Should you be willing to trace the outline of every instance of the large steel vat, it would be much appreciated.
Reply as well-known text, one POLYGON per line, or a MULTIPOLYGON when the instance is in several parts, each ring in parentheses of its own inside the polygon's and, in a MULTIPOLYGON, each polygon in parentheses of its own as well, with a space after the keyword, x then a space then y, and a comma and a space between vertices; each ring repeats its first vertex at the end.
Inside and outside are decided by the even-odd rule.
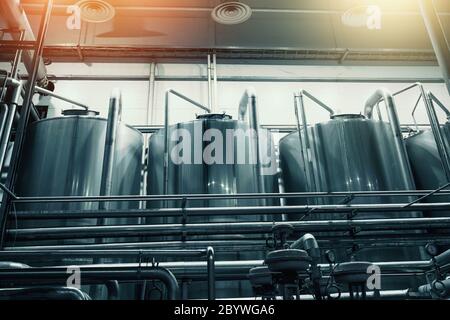
MULTIPOLYGON (((15 192, 20 196, 99 196, 100 192, 107 120, 96 116, 72 115, 41 120, 31 124, 28 130, 19 169, 15 192)), ((143 137, 141 133, 119 121, 118 123, 114 153, 111 195, 140 195, 142 151, 143 147, 143 137)), ((94 202, 64 202, 56 203, 23 204, 14 208, 18 210, 43 211, 68 210, 95 210, 99 208, 99 204, 94 202)), ((30 221, 22 221, 19 227, 28 228, 33 227, 52 227, 96 225, 99 221, 92 219, 62 220, 30 221)), ((55 241, 51 240, 28 244, 42 244, 50 245, 61 244, 89 244, 94 243, 93 239, 55 241)), ((110 202, 109 209, 127 209, 138 208, 138 202, 110 202)), ((137 224, 137 218, 121 218, 119 219, 106 219, 103 224, 137 224)), ((66 264, 78 262, 93 262, 86 259, 67 260, 62 261, 66 264)), ((48 265, 59 262, 49 259, 44 262, 48 265)))
MULTIPOLYGON (((273 143, 270 133, 260 135, 259 144, 267 155, 267 163, 262 165, 266 174, 262 176, 255 162, 249 160, 255 149, 251 147, 255 141, 249 133, 249 126, 246 122, 233 120, 230 116, 222 114, 207 114, 198 117, 194 120, 169 126, 169 133, 170 141, 168 148, 170 157, 168 163, 167 194, 228 194, 270 192, 278 192, 277 170, 273 143), (209 154, 208 150, 216 142, 217 147, 214 153, 209 154), (246 155, 246 161, 238 160, 242 155, 246 155), (216 161, 212 161, 210 154, 217 156, 216 161), (186 143, 181 151, 181 145, 183 138, 186 143), (227 140, 227 133, 233 138, 227 140), (223 136, 223 145, 219 142, 223 136), (274 166, 271 171, 270 166, 274 166)), ((165 132, 163 128, 151 136, 149 142, 147 189, 149 195, 165 194, 164 185, 164 146, 165 132)), ((279 199, 273 200, 227 199, 223 200, 202 200, 188 201, 185 205, 189 207, 209 207, 274 205, 279 204, 279 199)), ((242 282, 218 282, 216 291, 217 297, 228 297, 251 296, 252 290, 247 280, 242 282)), ((213 215, 201 217, 187 217, 187 222, 221 222, 225 223, 251 221, 267 221, 273 217, 261 216, 222 216, 213 215)), ((223 253, 219 248, 215 248, 218 260, 264 259, 264 253, 239 252, 223 253)), ((187 289, 187 298, 206 298, 206 288, 204 283, 194 283, 187 289)), ((179 207, 183 204, 179 201, 171 201, 166 204, 152 201, 147 203, 148 207, 157 208, 166 207, 179 207)), ((148 219, 155 223, 171 223, 180 222, 181 218, 171 218, 159 219, 148 219)), ((182 240, 181 234, 178 238, 172 237, 165 240, 182 240)), ((187 235, 188 239, 199 239, 194 235, 187 235)), ((225 239, 218 235, 207 239, 225 239)), ((238 239, 242 239, 246 235, 234 235, 238 239)))
MULTIPOLYGON (((409 164, 399 157, 394 135, 388 123, 367 119, 364 115, 349 114, 331 116, 329 121, 319 123, 308 128, 311 150, 303 150, 304 156, 301 151, 298 132, 293 132, 280 140, 280 163, 284 185, 286 192, 318 191, 323 192, 411 190, 415 188, 412 176, 410 173, 409 164), (303 159, 309 159, 311 165, 306 167, 303 159), (312 178, 307 180, 309 173, 312 178)), ((416 248, 358 248, 354 251, 336 249, 338 261, 347 261, 352 258, 356 260, 377 261, 415 260, 421 258, 420 250, 416 248)), ((349 201, 353 204, 368 203, 407 202, 412 200, 406 197, 357 197, 349 201)), ((418 213, 398 212, 385 212, 381 211, 376 213, 361 213, 357 214, 357 219, 372 218, 394 218, 418 216, 418 213)), ((398 235, 398 231, 357 232, 354 238, 375 236, 380 237, 393 237, 398 235)), ((345 215, 337 213, 329 214, 316 214, 312 212, 305 220, 310 219, 326 220, 347 219, 345 215)), ((322 198, 308 203, 325 204, 335 204, 342 203, 343 198, 322 198)), ((339 237, 348 237, 348 234, 328 233, 323 233, 315 236, 322 237, 330 237, 335 239, 336 248, 339 248, 339 237)), ((305 204, 306 200, 287 199, 288 204, 305 204)), ((298 219, 300 216, 291 216, 290 219, 298 219)))
MULTIPOLYGON (((405 143, 413 172, 417 188, 423 190, 430 190, 439 188, 448 182, 436 144, 432 130, 424 130, 405 139, 405 143)), ((450 144, 450 123, 447 123, 441 126, 442 137, 447 140, 444 143, 450 144)), ((433 201, 447 201, 442 197, 434 197, 433 201)), ((439 212, 438 215, 441 216, 443 212, 439 212)))

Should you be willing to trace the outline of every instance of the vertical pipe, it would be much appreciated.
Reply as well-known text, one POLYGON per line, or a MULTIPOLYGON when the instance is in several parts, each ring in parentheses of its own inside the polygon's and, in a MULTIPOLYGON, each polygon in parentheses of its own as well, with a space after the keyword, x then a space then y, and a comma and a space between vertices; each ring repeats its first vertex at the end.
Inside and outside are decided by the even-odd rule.
MULTIPOLYGON (((164 128, 164 157, 163 162, 164 160, 163 167, 163 191, 166 196, 168 193, 168 184, 169 156, 169 151, 168 153, 169 145, 169 97, 170 91, 167 91, 165 95, 165 105, 164 128)), ((167 200, 164 205, 167 206, 167 200)))
MULTIPOLYGON (((11 73, 11 77, 15 79, 18 77, 18 68, 21 61, 22 55, 22 50, 20 49, 16 50, 16 51, 12 66, 11 73)), ((20 36, 19 40, 22 41, 24 40, 25 34, 25 30, 21 30, 20 32, 20 36)))
POLYGON ((217 91, 218 93, 217 84, 217 71, 216 54, 213 54, 213 96, 213 108, 211 108, 213 111, 213 113, 218 111, 218 96, 217 91))
POLYGON ((306 171, 308 172, 309 180, 309 185, 311 189, 307 191, 313 192, 316 191, 316 187, 315 182, 314 175, 312 167, 312 162, 311 155, 312 157, 311 147, 308 130, 308 126, 304 104, 303 92, 299 92, 299 109, 302 120, 303 131, 304 133, 304 142, 305 152, 306 162, 305 160, 306 171))
MULTIPOLYGON (((256 159, 256 166, 258 177, 258 183, 257 188, 259 193, 263 193, 265 189, 264 176, 261 161, 259 139, 259 128, 258 115, 257 108, 256 95, 253 88, 248 88, 245 92, 240 102, 238 113, 238 119, 244 122, 246 113, 248 118, 250 133, 253 138, 253 142, 251 145, 255 153, 256 159)), ((266 204, 266 199, 262 199, 263 204, 266 204)))
POLYGON ((384 89, 379 89, 366 101, 364 114, 365 113, 366 118, 371 119, 373 115, 373 109, 380 100, 384 100, 387 110, 388 118, 392 133, 393 133, 397 155, 400 160, 400 165, 402 168, 400 175, 405 185, 409 187, 414 187, 414 182, 412 179, 412 172, 404 143, 399 121, 394 100, 391 93, 384 89))
POLYGON ((12 90, 10 97, 8 117, 7 116, 6 122, 5 129, 1 137, 0 144, 0 172, 2 170, 11 133, 12 128, 14 120, 16 115, 16 111, 18 102, 22 88, 22 83, 15 79, 10 78, 5 80, 10 83, 8 90, 12 90))
MULTIPOLYGON (((30 114, 32 98, 34 93, 34 87, 37 79, 43 48, 45 38, 48 28, 52 10, 53 0, 47 0, 44 10, 44 15, 40 24, 36 48, 33 57, 31 72, 29 72, 29 78, 25 97, 23 102, 21 116, 17 129, 15 142, 11 159, 10 171, 9 171, 6 183, 7 188, 11 190, 14 185, 17 171, 25 138, 26 130, 30 114)), ((3 200, 0 210, 0 248, 4 246, 6 222, 11 203, 9 197, 4 202, 3 200)))
POLYGON ((208 55, 207 58, 208 59, 207 64, 207 68, 208 86, 208 108, 211 110, 213 110, 212 101, 212 93, 211 74, 211 64, 210 55, 208 55))
POLYGON ((1 142, 1 137, 3 137, 3 135, 9 112, 9 108, 7 104, 5 103, 0 103, 0 140, 1 142))
POLYGON ((302 160, 304 165, 303 170, 305 178, 305 181, 307 185, 307 191, 311 191, 312 190, 309 179, 309 173, 307 170, 308 166, 307 164, 307 160, 304 153, 304 148, 302 136, 301 131, 301 127, 299 114, 298 107, 298 101, 297 103, 299 96, 296 94, 294 94, 294 109, 296 120, 296 124, 298 133, 300 149, 300 160, 302 160))
MULTIPOLYGON (((119 121, 120 121, 122 104, 120 90, 115 89, 112 93, 109 104, 108 120, 106 130, 102 171, 100 191, 100 196, 107 196, 111 195, 112 187, 113 170, 114 162, 114 157, 117 134, 119 121)), ((108 210, 109 202, 101 202, 99 205, 100 210, 108 210)))
POLYGON ((148 125, 153 124, 154 120, 154 103, 155 83, 156 64, 157 63, 153 62, 150 64, 149 85, 148 97, 147 108, 147 120, 146 124, 148 125))
POLYGON ((207 250, 207 259, 208 279, 208 300, 215 300, 215 257, 214 250, 212 247, 208 247, 207 250))
POLYGON ((450 49, 447 43, 443 29, 442 25, 439 20, 439 18, 433 4, 433 0, 419 0, 419 4, 423 19, 431 42, 444 80, 449 94, 450 96, 450 49))

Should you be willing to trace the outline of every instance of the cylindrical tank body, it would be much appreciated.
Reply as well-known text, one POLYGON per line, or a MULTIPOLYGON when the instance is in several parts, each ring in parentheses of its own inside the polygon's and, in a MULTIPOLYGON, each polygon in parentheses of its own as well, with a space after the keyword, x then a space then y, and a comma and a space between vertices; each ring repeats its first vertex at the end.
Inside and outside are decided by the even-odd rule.
MULTIPOLYGON (((261 152, 265 151, 267 158, 263 163, 265 173, 262 180, 256 163, 249 160, 254 152, 253 143, 247 123, 240 121, 232 120, 230 116, 213 114, 201 116, 195 120, 169 126, 169 145, 168 194, 230 194, 266 192, 278 192, 277 169, 273 143, 270 133, 260 135, 261 152), (247 155, 243 162, 242 155, 247 155)), ((150 195, 164 194, 163 174, 164 170, 164 128, 150 137, 149 146, 147 189, 150 195)), ((279 205, 279 199, 272 200, 226 199, 224 200, 202 200, 188 201, 185 206, 192 207, 252 206, 265 205, 279 205)), ((227 297, 252 296, 252 290, 247 280, 241 283, 231 282, 217 282, 217 297, 227 297)), ((192 223, 209 222, 217 222, 270 221, 278 217, 256 216, 212 216, 188 217, 187 221, 192 223)), ((263 259, 265 254, 252 252, 225 253, 216 248, 217 260, 230 260, 263 259)), ((187 289, 187 298, 206 298, 206 288, 204 283, 199 284, 195 283, 187 289)), ((176 218, 156 219, 150 219, 154 223, 179 223, 182 219, 176 218)), ((164 203, 151 201, 147 203, 148 207, 157 208, 164 207, 164 203)), ((181 203, 176 201, 169 201, 167 207, 180 207, 181 203)), ((208 239, 225 239, 222 235, 208 237, 208 239)), ((165 240, 182 240, 181 235, 165 240)), ((193 235, 188 235, 188 239, 200 239, 193 235)), ((236 235, 235 238, 242 239, 245 235, 236 235)))
MULTIPOLYGON (((301 192, 312 191, 327 192, 409 190, 415 189, 413 180, 408 163, 403 163, 396 152, 394 136, 388 124, 383 122, 366 119, 361 115, 338 115, 332 117, 329 121, 317 124, 308 128, 311 150, 303 150, 303 156, 301 151, 298 132, 293 132, 280 140, 280 163, 284 185, 286 192, 301 192), (311 161, 312 181, 308 184, 306 179, 307 169, 303 160, 309 155, 311 161), (411 178, 401 179, 402 175, 411 178)), ((420 249, 392 248, 373 249, 367 248, 362 248, 353 253, 355 260, 384 261, 413 260, 421 257, 420 249)), ((366 203, 406 202, 413 200, 406 197, 357 197, 350 201, 351 204, 366 203)), ((418 216, 418 213, 407 213, 381 212, 377 213, 359 213, 355 219, 372 218, 394 218, 418 216)), ((317 214, 313 212, 306 219, 318 219, 323 220, 346 219, 345 215, 336 213, 330 214, 317 214)), ((373 235, 390 237, 398 235, 398 231, 368 232, 357 232, 355 238, 373 235)), ((342 204, 343 198, 322 198, 315 201, 309 201, 310 204, 342 204)), ((340 237, 348 237, 348 234, 326 233, 321 236, 334 238, 337 247, 340 237)), ((344 261, 349 259, 348 253, 344 250, 336 250, 338 261, 344 261)), ((288 204, 306 204, 306 200, 300 199, 287 199, 288 204)))
MULTIPOLYGON (((433 134, 432 130, 424 130, 405 139, 405 142, 413 173, 417 189, 424 190, 434 190, 444 185, 448 182, 433 134)), ((428 217, 450 217, 450 211, 429 211, 423 213, 428 217)), ((441 131, 444 139, 444 143, 450 143, 450 123, 441 126, 441 131)), ((435 202, 450 202, 450 196, 432 196, 424 201, 435 202)), ((438 230, 429 231, 436 234, 442 233, 438 230)), ((446 250, 449 246, 443 246, 441 250, 446 250)), ((449 231, 442 231, 446 233, 449 231)))
MULTIPOLYGON (((405 142, 413 173, 417 189, 424 190, 432 190, 440 187, 448 182, 446 176, 441 159, 439 155, 434 136, 431 130, 424 130, 405 139, 405 142)), ((450 123, 441 126, 441 131, 446 143, 450 143, 450 123)), ((444 199, 447 197, 434 197, 433 201, 449 201, 444 199)), ((442 216, 443 211, 436 214, 442 216)))
MULTIPOLYGON (((15 188, 16 194, 26 197, 33 196, 99 196, 100 192, 107 120, 99 117, 74 115, 45 119, 32 123, 28 129, 18 174, 18 178, 15 188)), ((124 124, 119 122, 115 144, 112 184, 112 195, 136 195, 140 194, 143 137, 140 132, 124 124)), ((94 202, 63 202, 61 203, 39 203, 16 206, 16 210, 44 211, 67 210, 98 210, 99 204, 94 202)), ((70 219, 68 220, 25 221, 18 227, 52 227, 96 225, 99 221, 95 219, 70 219)), ((91 244, 96 242, 92 239, 79 239, 56 241, 50 240, 37 243, 48 245, 73 244, 91 244)), ((139 204, 135 202, 109 202, 109 209, 127 209, 138 208, 139 204)), ((127 224, 138 223, 136 218, 122 218, 118 219, 106 219, 105 224, 127 224)), ((84 262, 89 259, 76 259, 75 262, 84 262)), ((64 260, 65 264, 75 260, 64 260)), ((47 259, 46 264, 53 262, 47 259)))

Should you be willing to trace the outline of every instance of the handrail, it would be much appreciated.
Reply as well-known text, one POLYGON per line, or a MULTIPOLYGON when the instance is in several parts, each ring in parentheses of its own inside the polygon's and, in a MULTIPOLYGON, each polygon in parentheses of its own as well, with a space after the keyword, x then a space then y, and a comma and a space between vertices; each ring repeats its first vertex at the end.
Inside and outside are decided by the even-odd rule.
POLYGON ((299 139, 300 145, 301 157, 303 160, 305 166, 304 171, 307 185, 309 191, 313 191, 317 190, 315 183, 314 173, 312 167, 312 155, 309 136, 308 129, 308 124, 306 116, 305 105, 303 96, 305 96, 330 113, 330 117, 334 114, 334 110, 307 91, 305 90, 300 90, 299 94, 294 94, 294 108, 299 139), (304 135, 302 138, 301 130, 301 126, 303 126, 304 135), (300 125, 300 115, 302 120, 300 125))
POLYGON ((412 178, 413 177, 412 172, 404 143, 399 120, 396 109, 395 100, 394 102, 393 96, 387 89, 377 89, 373 95, 368 98, 365 104, 364 114, 369 119, 371 119, 373 115, 373 109, 379 101, 384 101, 387 110, 390 127, 394 137, 397 156, 400 161, 402 179, 406 187, 410 188, 415 186, 414 182, 412 178))
MULTIPOLYGON (((405 88, 398 91, 392 95, 395 96, 417 87, 419 88, 420 93, 418 102, 421 97, 424 103, 427 114, 438 152, 444 172, 446 176, 447 181, 450 182, 450 147, 447 142, 441 131, 439 122, 433 101, 445 112, 448 120, 450 119, 450 112, 430 91, 426 92, 422 84, 417 82, 411 85, 410 85, 405 88)), ((416 122, 414 115, 417 108, 418 103, 417 101, 412 112, 412 117, 415 124, 416 122)), ((417 130, 417 123, 416 128, 417 130)))
POLYGON ((211 112, 210 109, 197 102, 178 92, 172 89, 168 89, 165 94, 165 107, 164 130, 164 148, 163 181, 163 193, 168 195, 168 186, 169 154, 168 150, 169 146, 169 132, 168 134, 169 128, 169 98, 170 94, 172 94, 209 113, 211 112))

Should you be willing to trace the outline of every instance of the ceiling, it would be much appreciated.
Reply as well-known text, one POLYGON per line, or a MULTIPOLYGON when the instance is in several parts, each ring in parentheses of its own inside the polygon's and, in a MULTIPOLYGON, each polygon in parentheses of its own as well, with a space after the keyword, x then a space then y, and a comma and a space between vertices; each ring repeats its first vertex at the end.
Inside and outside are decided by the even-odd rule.
MULTIPOLYGON (((239 1, 250 6, 254 12, 248 21, 237 25, 225 25, 216 23, 211 17, 211 9, 223 1, 217 0, 107 0, 115 9, 115 17, 110 21, 96 24, 83 22, 80 30, 70 30, 65 26, 68 17, 67 6, 76 3, 76 0, 56 0, 46 42, 45 56, 50 59, 67 61, 86 60, 100 61, 119 60, 149 60, 161 58, 195 58, 213 50, 217 52, 219 58, 238 59, 270 59, 350 61, 385 61, 434 63, 435 59, 416 0, 338 0, 251 0, 239 1), (364 5, 378 5, 381 10, 381 30, 370 30, 366 27, 350 27, 342 23, 342 14, 349 9, 364 5)), ((33 29, 37 33, 44 0, 22 0, 21 2, 33 29)), ((446 37, 450 40, 450 0, 434 0, 446 37)))

